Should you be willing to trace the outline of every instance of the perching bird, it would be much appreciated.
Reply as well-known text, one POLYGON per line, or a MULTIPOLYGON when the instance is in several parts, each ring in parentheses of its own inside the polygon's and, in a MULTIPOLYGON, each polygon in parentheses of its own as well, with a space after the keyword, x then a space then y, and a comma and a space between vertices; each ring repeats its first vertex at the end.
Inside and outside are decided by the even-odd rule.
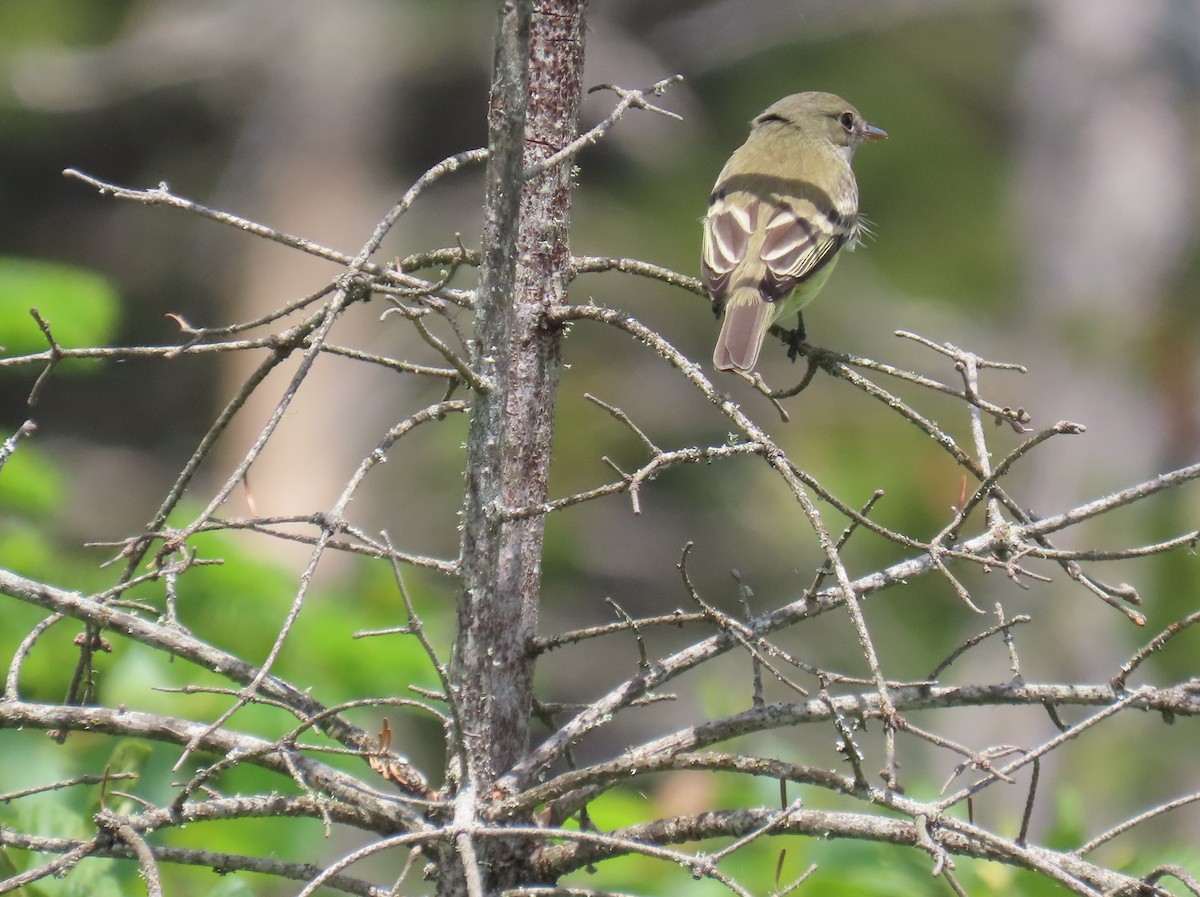
MULTIPOLYGON (((724 319, 713 357, 716 369, 748 371, 754 368, 770 324, 790 313, 799 313, 819 292, 832 270, 842 247, 854 245, 865 225, 858 213, 858 188, 850 163, 861 142, 885 139, 886 131, 867 123, 853 106, 834 94, 807 91, 780 99, 753 120, 751 134, 725 164, 714 187, 705 221, 702 261, 703 278, 715 308, 724 310, 724 319)), ((791 358, 804 337, 803 318, 793 333, 791 358)))

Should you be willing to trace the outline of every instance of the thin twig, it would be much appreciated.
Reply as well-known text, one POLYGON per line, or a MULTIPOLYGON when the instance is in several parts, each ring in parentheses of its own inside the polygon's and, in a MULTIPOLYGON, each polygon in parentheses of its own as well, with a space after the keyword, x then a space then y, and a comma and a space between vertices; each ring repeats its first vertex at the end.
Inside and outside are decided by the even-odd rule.
POLYGON ((645 90, 627 90, 611 84, 602 84, 589 89, 588 94, 603 89, 613 90, 621 99, 612 112, 602 121, 556 152, 526 169, 522 176, 528 181, 546 170, 572 158, 585 148, 598 142, 629 108, 645 109, 672 119, 682 120, 679 115, 654 105, 646 100, 646 95, 662 96, 670 86, 683 80, 682 75, 676 74, 657 82, 645 90))
POLYGON ((1168 641, 1191 626, 1200 621, 1200 610, 1171 624, 1140 649, 1127 661, 1121 666, 1120 670, 1109 682, 1116 691, 1124 689, 1128 676, 1152 654, 1162 649, 1168 641))
POLYGON ((925 678, 936 681, 940 676, 956 659, 969 650, 997 633, 1006 633, 1014 626, 1030 622, 1032 618, 1028 615, 1021 614, 1010 620, 1001 622, 969 638, 938 664, 925 678))
POLYGON ((31 420, 26 420, 7 438, 0 445, 0 470, 16 450, 19 440, 33 435, 38 430, 35 422, 31 420))

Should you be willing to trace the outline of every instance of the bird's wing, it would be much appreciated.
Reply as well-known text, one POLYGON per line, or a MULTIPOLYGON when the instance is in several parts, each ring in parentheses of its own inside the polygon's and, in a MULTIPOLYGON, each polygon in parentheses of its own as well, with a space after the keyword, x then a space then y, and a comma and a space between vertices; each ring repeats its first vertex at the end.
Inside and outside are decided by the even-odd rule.
POLYGON ((720 197, 713 200, 705 220, 701 265, 702 273, 708 291, 714 302, 720 303, 729 291, 730 277, 737 266, 745 260, 758 222, 761 205, 756 199, 749 202, 730 202, 727 197, 720 197))
POLYGON ((748 277, 757 280, 756 287, 764 301, 773 302, 785 297, 799 284, 819 271, 854 234, 853 222, 846 222, 834 209, 821 209, 808 199, 773 197, 769 200, 741 191, 715 198, 706 217, 701 266, 707 288, 714 300, 721 303, 732 288, 750 284, 741 282, 748 277))
POLYGON ((819 209, 807 200, 794 200, 783 206, 774 208, 764 227, 764 233, 759 254, 766 268, 760 290, 764 298, 772 302, 785 297, 800 284, 821 270, 851 236, 851 230, 845 226, 835 211, 819 209))

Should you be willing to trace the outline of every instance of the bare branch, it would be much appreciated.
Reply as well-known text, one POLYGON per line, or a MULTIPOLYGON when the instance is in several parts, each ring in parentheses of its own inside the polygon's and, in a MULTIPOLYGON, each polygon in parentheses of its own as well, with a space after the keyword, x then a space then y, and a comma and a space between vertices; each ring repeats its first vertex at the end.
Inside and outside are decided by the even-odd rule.
POLYGON ((662 96, 670 86, 683 80, 682 76, 677 74, 657 82, 646 90, 628 90, 609 84, 598 85, 589 89, 589 93, 604 89, 611 90, 621 98, 614 110, 601 122, 556 152, 525 169, 524 177, 529 180, 552 167, 571 159, 583 149, 599 142, 607 132, 624 114, 630 108, 645 109, 660 115, 679 120, 680 116, 654 105, 646 100, 646 95, 662 96))
MULTIPOLYGON (((323 246, 305 238, 289 234, 227 212, 213 209, 172 193, 165 181, 151 189, 128 188, 109 183, 69 167, 62 172, 65 176, 79 180, 96 188, 101 195, 137 202, 150 206, 162 205, 177 208, 320 258, 379 277, 403 287, 423 289, 429 287, 427 283, 397 271, 392 271, 323 246)), ((413 185, 409 192, 415 199, 432 181, 469 163, 481 161, 484 156, 476 156, 484 150, 475 150, 453 156, 435 166, 413 185)), ((383 237, 413 201, 402 199, 377 226, 366 246, 368 256, 374 253, 383 237)), ((469 302, 471 297, 458 291, 442 290, 438 294, 457 302, 469 302)))
POLYGON ((1090 840, 1075 850, 1074 854, 1082 856, 1092 851, 1103 844, 1123 834, 1141 823, 1183 806, 1200 801, 1200 791, 1174 800, 1163 803, 1127 820, 1090 840))
POLYGON ((1200 612, 1197 612, 1171 624, 1140 649, 1127 661, 1122 665, 1119 672, 1109 682, 1116 691, 1124 689, 1128 676, 1152 654, 1162 649, 1170 639, 1200 621, 1200 612))

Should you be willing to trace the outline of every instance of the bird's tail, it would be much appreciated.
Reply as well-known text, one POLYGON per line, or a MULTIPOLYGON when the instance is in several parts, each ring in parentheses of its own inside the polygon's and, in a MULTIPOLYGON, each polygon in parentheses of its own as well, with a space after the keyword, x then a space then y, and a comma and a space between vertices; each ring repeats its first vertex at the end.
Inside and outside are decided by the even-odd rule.
POLYGON ((749 371, 755 367, 766 334, 774 317, 775 306, 763 299, 758 289, 753 287, 743 287, 734 290, 726 302, 724 312, 724 318, 713 356, 714 366, 719 370, 727 371, 732 370, 749 371))

